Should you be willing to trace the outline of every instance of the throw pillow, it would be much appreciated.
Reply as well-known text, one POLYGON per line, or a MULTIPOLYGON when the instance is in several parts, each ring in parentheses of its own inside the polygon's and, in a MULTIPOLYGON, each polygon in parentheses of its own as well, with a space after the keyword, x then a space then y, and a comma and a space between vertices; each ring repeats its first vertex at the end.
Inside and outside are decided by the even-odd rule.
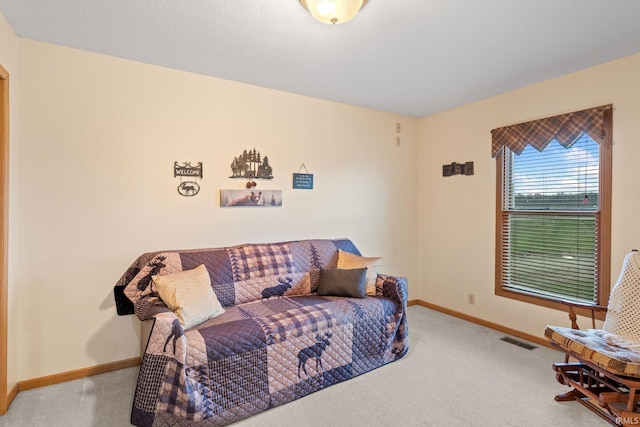
POLYGON ((359 298, 365 298, 365 294, 366 286, 365 281, 367 268, 351 269, 336 269, 329 268, 320 270, 320 280, 318 288, 318 294, 322 296, 339 296, 359 298))
POLYGON ((366 295, 376 295, 376 281, 378 273, 382 263, 382 258, 378 257, 371 257, 369 258, 356 255, 339 249, 338 252, 338 257, 337 268, 344 269, 350 269, 367 267, 366 282, 366 295))
POLYGON ((225 312, 212 289, 208 271, 203 264, 193 269, 165 275, 154 275, 152 278, 158 290, 158 294, 165 303, 177 316, 184 329, 188 329, 225 312))

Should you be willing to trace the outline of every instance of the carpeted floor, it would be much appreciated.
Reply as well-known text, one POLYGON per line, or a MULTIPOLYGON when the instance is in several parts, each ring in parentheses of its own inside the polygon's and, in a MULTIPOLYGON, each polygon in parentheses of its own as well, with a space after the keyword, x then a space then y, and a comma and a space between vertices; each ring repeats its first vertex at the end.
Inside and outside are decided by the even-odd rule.
MULTIPOLYGON (((410 335, 410 352, 402 360, 235 424, 239 427, 419 426, 452 427, 536 426, 547 427, 599 427, 609 425, 576 402, 556 403, 552 396, 569 389, 555 382, 551 364, 562 360, 562 355, 545 347, 529 350, 500 340, 505 334, 418 306, 409 307, 410 335)), ((0 418, 0 427, 73 427, 128 426, 137 369, 133 368, 23 392, 16 397, 7 414, 0 418)))

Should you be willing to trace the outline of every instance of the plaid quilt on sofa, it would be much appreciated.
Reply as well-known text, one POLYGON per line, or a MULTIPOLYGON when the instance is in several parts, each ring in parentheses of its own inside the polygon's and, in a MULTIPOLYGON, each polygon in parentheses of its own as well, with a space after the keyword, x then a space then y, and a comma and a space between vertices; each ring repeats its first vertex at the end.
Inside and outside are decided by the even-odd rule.
POLYGON ((132 411, 132 424, 139 426, 226 425, 356 376, 403 357, 408 349, 408 334, 406 314, 407 282, 405 278, 378 275, 375 296, 364 299, 316 296, 320 268, 336 267, 338 248, 360 255, 349 240, 310 240, 263 245, 244 245, 228 248, 143 254, 116 285, 116 295, 127 295, 140 319, 154 319, 154 325, 142 360, 132 411), (214 291, 225 308, 225 313, 185 331, 175 315, 165 307, 146 278, 150 272, 162 274, 189 269, 201 264, 207 267, 214 291), (281 295, 277 292, 281 283, 289 285, 281 295))

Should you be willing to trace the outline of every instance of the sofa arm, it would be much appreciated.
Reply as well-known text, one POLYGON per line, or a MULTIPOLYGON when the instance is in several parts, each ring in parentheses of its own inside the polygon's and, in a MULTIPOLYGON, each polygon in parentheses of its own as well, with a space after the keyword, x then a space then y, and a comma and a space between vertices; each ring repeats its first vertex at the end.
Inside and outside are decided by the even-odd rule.
POLYGON ((408 323, 407 313, 408 293, 408 280, 404 277, 400 277, 384 275, 378 275, 376 282, 376 296, 382 296, 387 298, 396 303, 395 321, 396 327, 391 352, 395 361, 406 354, 409 348, 408 323))
POLYGON ((160 313, 171 312, 164 302, 156 293, 150 294, 138 299, 134 305, 134 311, 137 317, 142 321, 151 319, 155 317, 160 313))
POLYGON ((405 311, 408 303, 408 282, 406 277, 400 277, 378 274, 376 282, 376 296, 383 296, 390 299, 398 304, 402 307, 402 311, 405 311))

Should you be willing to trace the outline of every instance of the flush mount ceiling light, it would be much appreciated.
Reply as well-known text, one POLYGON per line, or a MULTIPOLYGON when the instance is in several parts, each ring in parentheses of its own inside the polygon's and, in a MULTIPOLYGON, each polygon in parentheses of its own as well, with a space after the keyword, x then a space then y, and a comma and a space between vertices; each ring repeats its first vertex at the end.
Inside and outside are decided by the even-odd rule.
POLYGON ((351 20, 367 2, 369 0, 299 0, 302 5, 318 20, 327 24, 340 24, 351 20))

